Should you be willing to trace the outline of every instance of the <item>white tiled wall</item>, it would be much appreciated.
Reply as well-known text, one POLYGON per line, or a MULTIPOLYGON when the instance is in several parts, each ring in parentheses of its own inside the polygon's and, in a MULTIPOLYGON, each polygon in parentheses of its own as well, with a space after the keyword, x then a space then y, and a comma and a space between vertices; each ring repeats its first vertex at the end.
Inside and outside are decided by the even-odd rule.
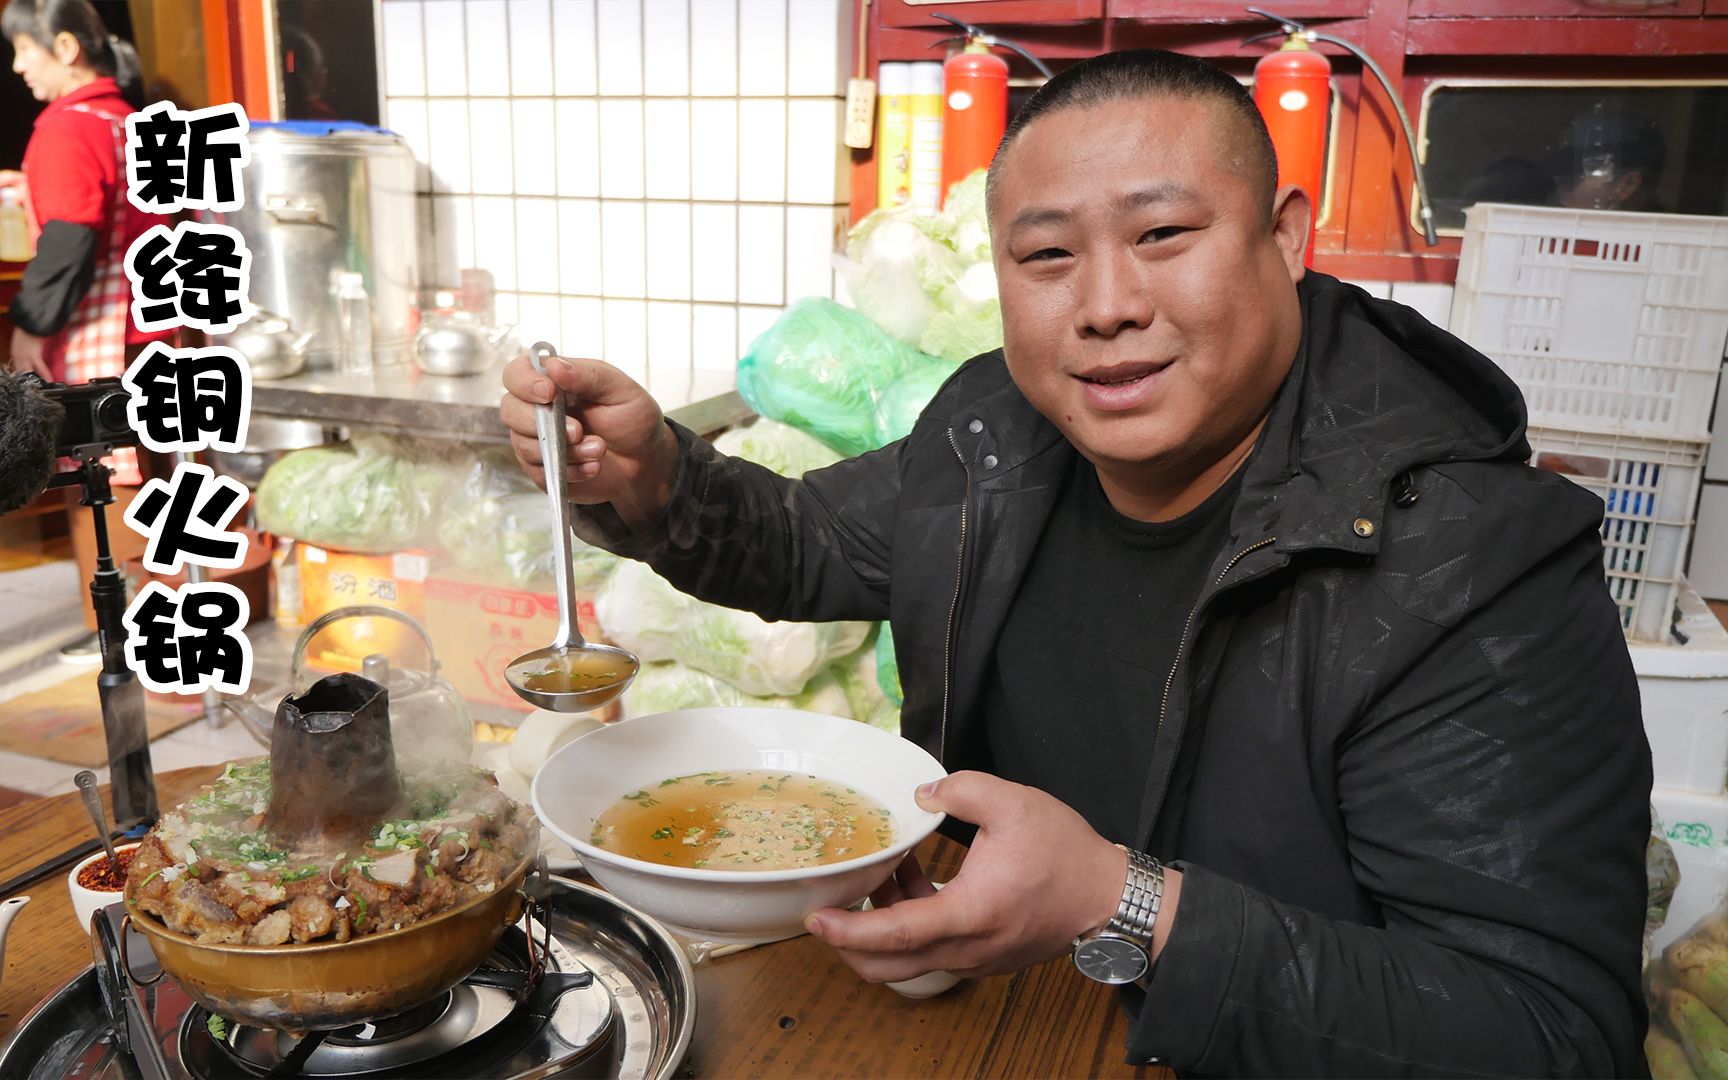
POLYGON ((427 283, 455 286, 461 267, 482 266, 496 276, 500 319, 519 323, 523 337, 602 357, 639 377, 667 405, 730 388, 735 361, 791 300, 837 292, 831 257, 847 214, 849 169, 839 137, 851 32, 845 0, 383 0, 385 123, 407 139, 421 161, 421 217, 432 237, 422 266, 427 283))

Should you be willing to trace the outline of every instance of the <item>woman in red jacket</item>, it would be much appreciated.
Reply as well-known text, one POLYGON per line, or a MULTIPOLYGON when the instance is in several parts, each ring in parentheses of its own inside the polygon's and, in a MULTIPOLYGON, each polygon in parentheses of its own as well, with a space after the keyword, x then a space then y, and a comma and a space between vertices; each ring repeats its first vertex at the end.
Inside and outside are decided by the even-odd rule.
MULTIPOLYGON (((54 381, 79 382, 120 375, 149 341, 171 338, 175 331, 139 332, 129 316, 130 284, 123 267, 132 241, 166 218, 137 210, 126 198, 125 119, 139 103, 140 69, 133 48, 112 36, 88 0, 11 0, 0 15, 0 29, 15 48, 14 70, 46 106, 36 119, 21 171, 0 173, 0 185, 23 188, 37 248, 11 306, 11 367, 54 381)), ((108 511, 109 523, 117 522, 143 480, 136 448, 119 448, 106 460, 113 470, 115 503, 108 511)), ((96 561, 88 510, 72 507, 72 541, 83 579, 88 580, 96 561)), ((117 563, 143 550, 143 537, 110 524, 110 544, 117 563)), ((86 626, 95 629, 87 595, 84 600, 86 626)), ((87 640, 74 648, 95 655, 87 640)))
POLYGON ((36 120, 20 173, 0 174, 0 185, 23 186, 37 247, 10 310, 12 367, 36 371, 48 380, 78 382, 122 374, 129 359, 149 341, 168 337, 171 332, 142 333, 133 327, 129 315, 130 288, 123 262, 131 242, 163 218, 140 211, 126 199, 125 118, 135 107, 125 90, 137 91, 140 71, 132 48, 111 35, 88 0, 11 0, 0 17, 0 28, 15 47, 14 70, 46 106, 36 120))

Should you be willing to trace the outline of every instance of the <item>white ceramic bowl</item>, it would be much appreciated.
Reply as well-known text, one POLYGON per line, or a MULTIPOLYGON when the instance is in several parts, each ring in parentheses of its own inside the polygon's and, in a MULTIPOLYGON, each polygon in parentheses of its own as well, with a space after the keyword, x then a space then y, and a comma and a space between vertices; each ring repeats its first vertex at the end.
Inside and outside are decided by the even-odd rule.
POLYGON ((913 797, 916 787, 946 775, 940 764, 915 744, 860 722, 801 711, 758 707, 713 707, 636 717, 586 734, 557 751, 537 772, 532 788, 533 805, 545 827, 572 847, 594 878, 609 891, 687 937, 730 943, 763 943, 803 933, 802 919, 819 908, 853 906, 886 880, 906 853, 936 829, 943 816, 919 809, 913 797), (886 850, 843 862, 793 870, 739 871, 681 868, 634 859, 589 843, 594 820, 625 793, 697 771, 764 769, 807 773, 852 787, 883 804, 893 815, 896 843, 886 850))
MULTIPOLYGON (((92 890, 78 884, 78 876, 84 868, 106 857, 106 851, 100 850, 80 861, 69 873, 67 880, 75 916, 84 932, 88 932, 92 915, 99 909, 121 901, 123 894, 120 890, 109 892, 92 890)), ((116 852, 122 852, 137 848, 138 843, 116 844, 116 852)))

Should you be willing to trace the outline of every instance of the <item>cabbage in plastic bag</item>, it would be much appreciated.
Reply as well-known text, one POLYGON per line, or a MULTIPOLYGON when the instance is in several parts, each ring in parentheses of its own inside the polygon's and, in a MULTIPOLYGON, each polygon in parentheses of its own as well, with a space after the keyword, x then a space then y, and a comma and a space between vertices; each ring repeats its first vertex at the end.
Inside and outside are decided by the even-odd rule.
POLYGON ((757 414, 781 421, 808 433, 850 457, 877 448, 876 409, 884 390, 904 373, 932 360, 888 335, 866 317, 824 298, 804 299, 791 306, 755 343, 737 367, 737 389, 757 414))
POLYGON ((918 342, 920 349, 926 353, 957 362, 1002 347, 1004 334, 994 266, 988 261, 973 264, 952 281, 944 285, 934 297, 934 310, 918 342))
POLYGON ((766 622, 753 614, 707 603, 685 595, 645 565, 626 561, 621 563, 596 601, 596 613, 609 638, 646 661, 673 660, 716 676, 748 694, 760 696, 791 696, 802 692, 813 677, 830 663, 860 647, 871 625, 863 622, 810 623, 766 622))
POLYGON ((850 716, 848 699, 832 671, 824 671, 810 682, 803 693, 791 696, 755 696, 746 694, 714 676, 675 662, 645 663, 622 700, 627 716, 639 716, 691 708, 753 706, 791 708, 844 717, 850 716))
POLYGON ((749 426, 731 429, 714 439, 713 445, 726 454, 760 464, 784 476, 798 477, 809 471, 825 467, 841 460, 843 456, 819 440, 793 427, 764 417, 749 426))
POLYGON ((377 435, 356 435, 349 446, 308 448, 287 454, 266 472, 257 490, 256 511, 259 525, 269 532, 321 546, 363 552, 393 552, 434 543, 434 524, 445 497, 458 481, 456 466, 428 447, 377 435))
POLYGON ((918 342, 931 316, 930 291, 962 273, 953 249, 938 232, 938 219, 908 205, 881 208, 866 216, 849 232, 845 259, 841 263, 852 303, 892 336, 906 343, 918 342))
POLYGON ((888 699, 879 683, 877 656, 881 636, 887 635, 887 623, 882 623, 856 652, 843 658, 829 669, 845 693, 852 718, 898 734, 900 716, 899 703, 888 699))
POLYGON ((851 299, 857 308, 893 336, 930 354, 958 362, 1001 346, 1003 336, 985 204, 985 171, 980 169, 951 189, 941 213, 922 213, 907 205, 879 208, 860 221, 849 234, 845 260, 840 261, 851 299))
POLYGON ((897 707, 903 705, 903 695, 892 634, 890 625, 884 621, 877 639, 875 655, 876 665, 876 677, 880 688, 886 699, 890 701, 897 707))
MULTIPOLYGON (((554 580, 553 523, 548 497, 518 468, 509 453, 489 450, 480 452, 467 471, 459 497, 450 498, 436 526, 439 541, 458 563, 499 583, 539 589, 551 589, 554 580)), ((591 595, 598 590, 617 563, 617 557, 572 535, 574 580, 581 595, 591 595)))

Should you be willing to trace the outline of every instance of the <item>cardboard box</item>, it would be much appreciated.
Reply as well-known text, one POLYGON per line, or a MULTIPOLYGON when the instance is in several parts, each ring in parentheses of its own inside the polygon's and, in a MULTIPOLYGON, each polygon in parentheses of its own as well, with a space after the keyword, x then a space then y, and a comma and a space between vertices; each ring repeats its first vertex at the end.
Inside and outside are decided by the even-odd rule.
MULTIPOLYGON (((300 543, 296 547, 303 622, 309 624, 318 617, 345 606, 366 605, 381 606, 403 612, 424 627, 427 623, 424 588, 431 562, 426 552, 412 551, 378 555, 349 552, 300 543)), ((365 655, 384 653, 399 665, 424 668, 426 648, 415 631, 401 621, 386 617, 357 617, 340 620, 319 633, 307 644, 306 665, 324 671, 359 671, 365 655)))
MULTIPOLYGON (((496 583, 480 574, 457 567, 443 567, 428 576, 424 586, 426 622, 434 638, 443 676, 470 700, 529 711, 533 708, 511 689, 504 677, 504 668, 519 655, 548 644, 558 631, 557 603, 554 595, 496 583)), ((591 600, 583 600, 578 607, 578 630, 589 641, 604 641, 591 600)), ((617 703, 596 714, 606 721, 615 718, 617 703)))

